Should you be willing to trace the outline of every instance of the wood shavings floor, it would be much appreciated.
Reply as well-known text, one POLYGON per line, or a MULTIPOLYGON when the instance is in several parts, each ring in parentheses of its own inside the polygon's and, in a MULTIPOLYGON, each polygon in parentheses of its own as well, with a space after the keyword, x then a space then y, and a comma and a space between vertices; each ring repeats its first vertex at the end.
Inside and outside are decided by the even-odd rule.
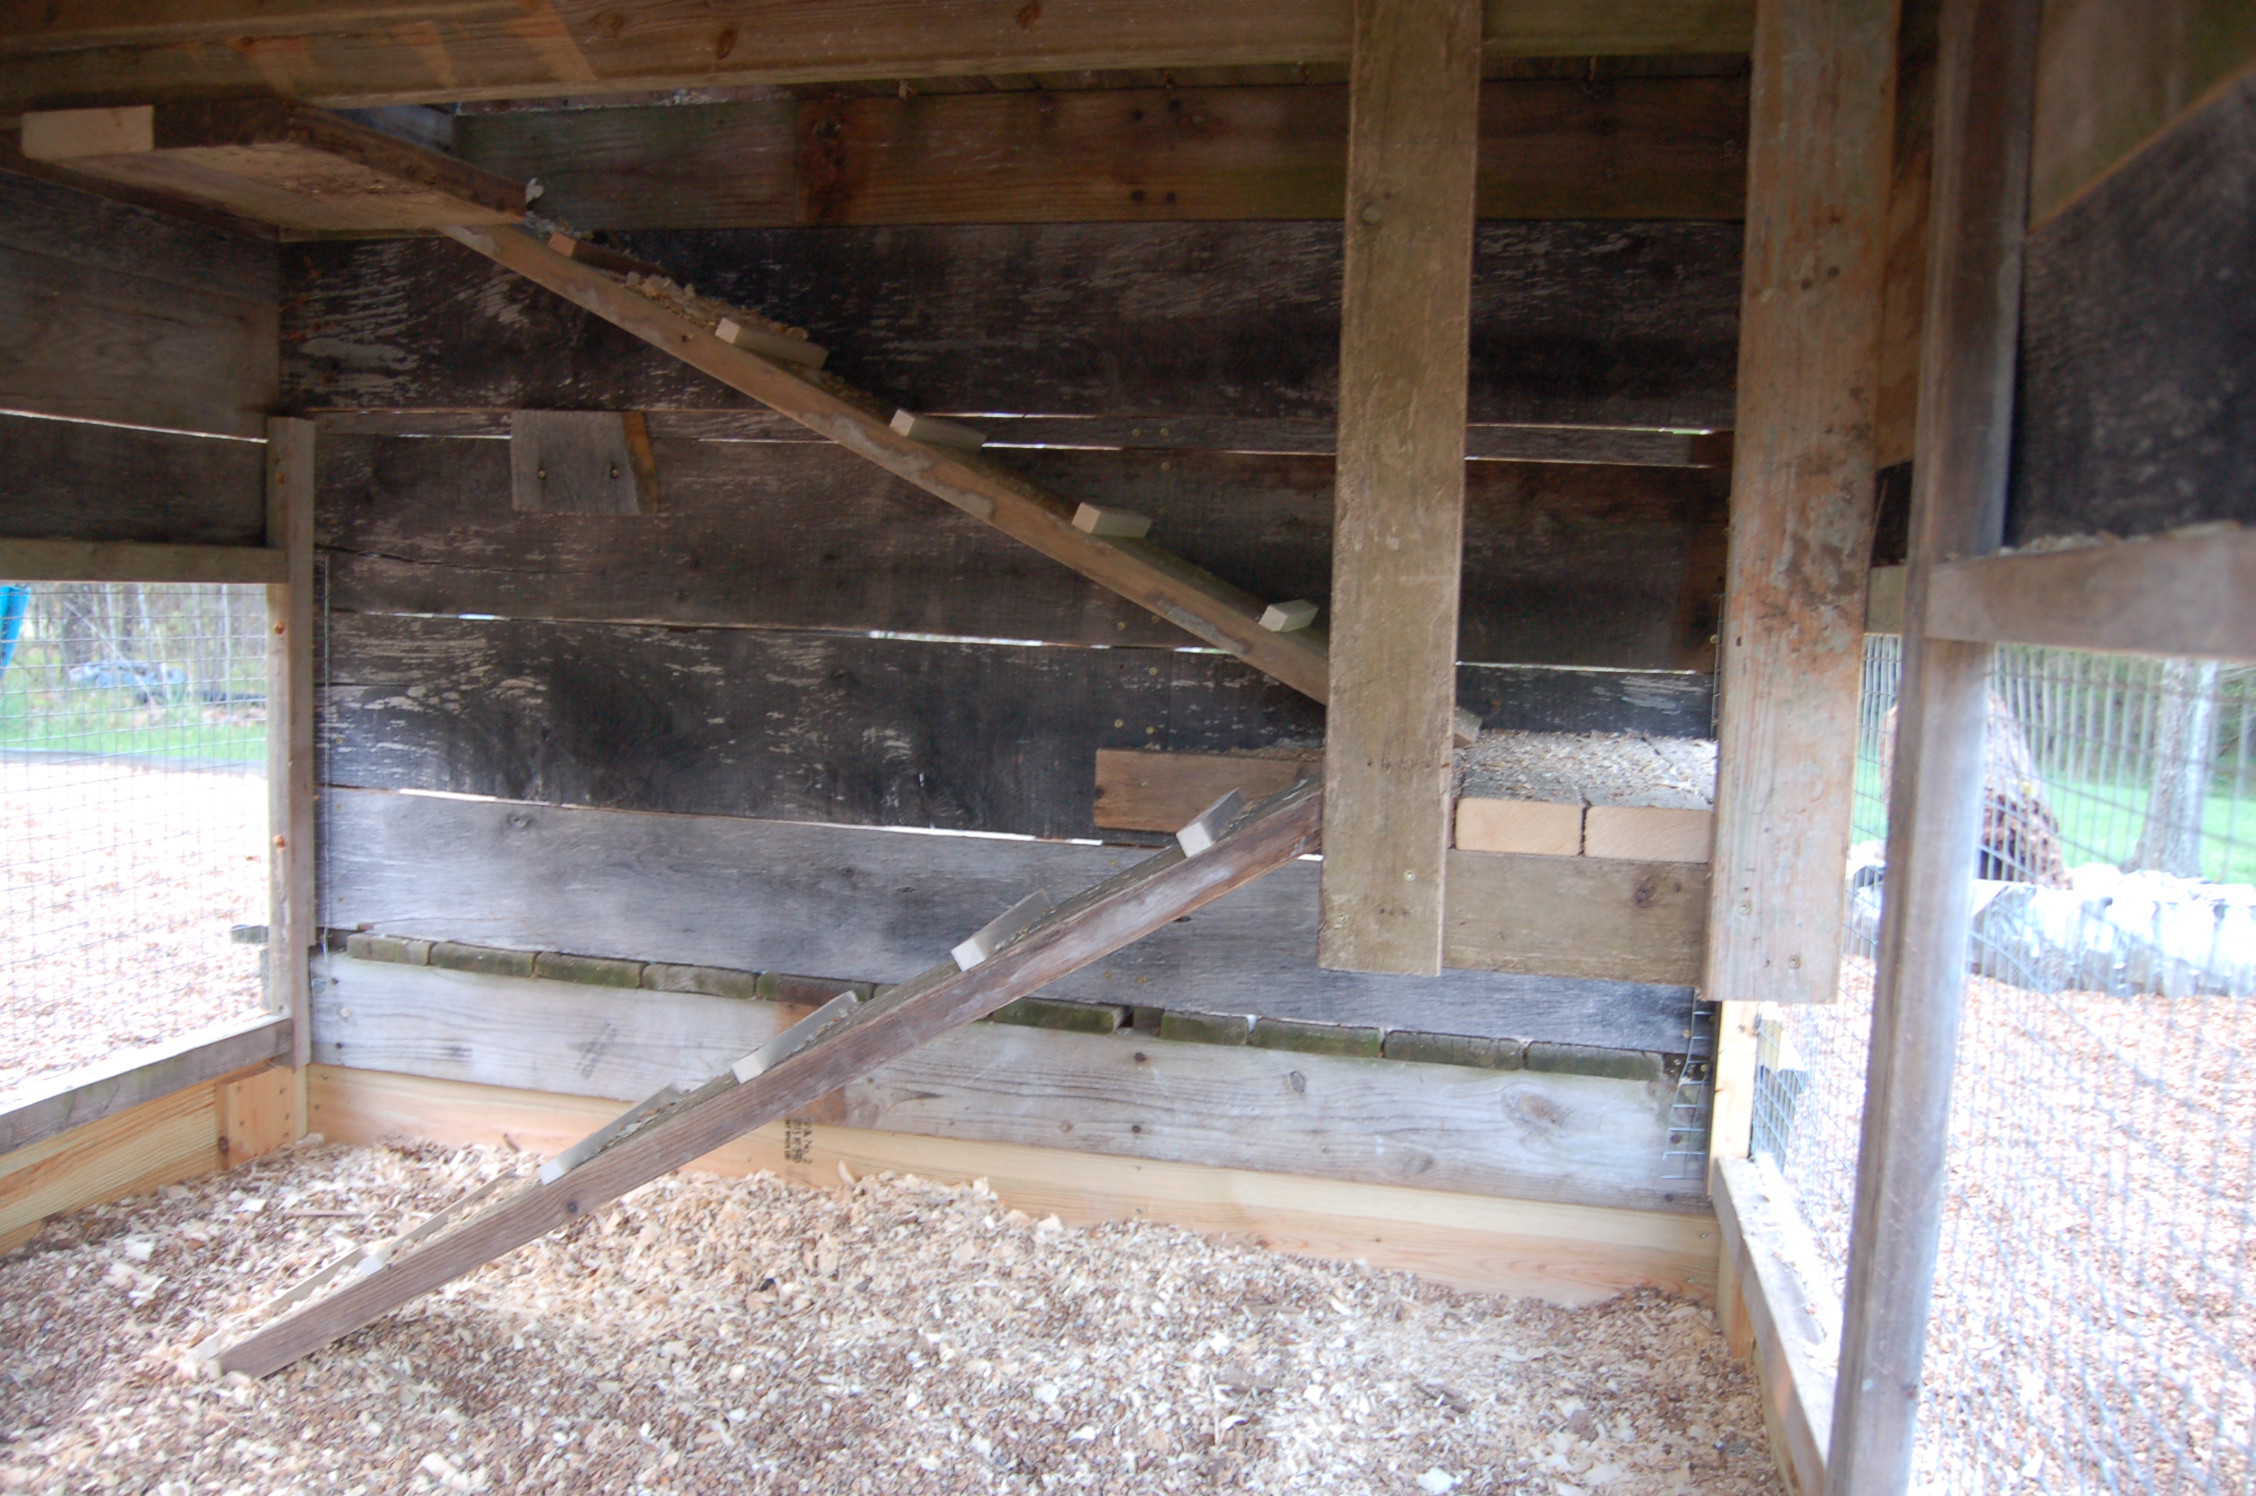
POLYGON ((1778 1492, 1750 1380, 1694 1305, 1646 1294, 1579 1311, 1454 1292, 1401 1275, 1210 1244, 1184 1231, 1138 1223, 1074 1230, 1009 1211, 983 1189, 879 1177, 831 1192, 760 1177, 672 1176, 261 1383, 199 1375, 186 1352, 220 1316, 260 1301, 346 1244, 388 1234, 513 1162, 498 1151, 300 1148, 229 1173, 58 1220, 0 1272, 0 1491, 189 1493, 596 1492, 1205 1492, 1542 1493, 1547 1496, 1778 1492))

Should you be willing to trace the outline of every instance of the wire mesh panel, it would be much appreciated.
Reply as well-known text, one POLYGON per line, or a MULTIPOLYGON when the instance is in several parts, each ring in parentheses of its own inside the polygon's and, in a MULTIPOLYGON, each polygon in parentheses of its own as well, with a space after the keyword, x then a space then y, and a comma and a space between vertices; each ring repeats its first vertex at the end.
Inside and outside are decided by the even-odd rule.
MULTIPOLYGON (((2256 1492, 2256 1045, 2256 669, 2012 647, 1999 652, 1987 725, 1985 809, 1977 856, 1971 969, 1954 1089, 1949 1190, 1922 1408, 1920 1482, 1930 1492, 2256 1492)), ((1775 1165, 1842 1288, 1871 1011, 1872 953, 1884 889, 1885 792, 1900 656, 1896 639, 1869 640, 1841 1002, 1827 1009, 1770 1007, 1761 1012, 1754 1148, 1775 1165)))
POLYGON ((0 583, 0 884, 6 891, 6 920, 0 923, 0 1089, 259 1009, 268 871, 265 769, 266 615, 263 588, 200 585, 0 583))

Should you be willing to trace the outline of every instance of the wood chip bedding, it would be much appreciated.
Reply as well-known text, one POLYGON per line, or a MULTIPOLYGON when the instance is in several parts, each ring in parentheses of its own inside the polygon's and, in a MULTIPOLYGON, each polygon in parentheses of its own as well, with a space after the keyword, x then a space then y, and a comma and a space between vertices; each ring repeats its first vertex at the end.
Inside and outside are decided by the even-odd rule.
POLYGON ((1200 1492, 1216 1490, 1640 1496, 1777 1492, 1753 1387, 1696 1305, 1644 1293, 1581 1311, 1455 1292, 1397 1273, 1292 1258, 1143 1222, 1074 1230, 1010 1210, 986 1190, 880 1175, 830 1193, 774 1179, 673 1175, 262 1382, 218 1378, 189 1352, 224 1316, 250 1308, 355 1242, 387 1235, 522 1159, 491 1149, 340 1149, 308 1144, 226 1174, 60 1219, 0 1272, 0 1490, 49 1492, 705 1492, 1200 1492))

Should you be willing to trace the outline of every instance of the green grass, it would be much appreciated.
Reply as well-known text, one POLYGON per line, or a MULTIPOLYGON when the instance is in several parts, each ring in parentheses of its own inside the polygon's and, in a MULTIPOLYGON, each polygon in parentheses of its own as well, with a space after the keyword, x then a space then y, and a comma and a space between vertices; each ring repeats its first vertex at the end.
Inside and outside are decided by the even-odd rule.
POLYGON ((25 750, 63 754, 125 755, 186 761, 258 762, 264 759, 266 738, 263 723, 207 722, 202 705, 193 700, 144 705, 132 691, 11 691, 0 692, 0 752, 25 750))

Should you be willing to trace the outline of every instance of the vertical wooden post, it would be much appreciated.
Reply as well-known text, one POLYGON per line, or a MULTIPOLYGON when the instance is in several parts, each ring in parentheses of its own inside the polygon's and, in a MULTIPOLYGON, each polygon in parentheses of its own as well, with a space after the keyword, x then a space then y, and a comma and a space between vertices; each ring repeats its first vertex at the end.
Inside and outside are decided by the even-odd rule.
POLYGON ((1707 993, 1718 1001, 1824 1002, 1835 998, 1848 845, 1871 529, 1884 233, 1890 181, 1895 0, 1783 0, 1758 7, 1752 67, 1749 207, 1739 375, 1740 388, 1720 682, 1720 743, 1707 993))
MULTIPOLYGON (((270 838, 270 901, 267 996, 269 1006, 292 1015, 294 1039, 292 1066, 302 1074, 310 1056, 308 951, 314 939, 313 789, 313 553, 314 425, 309 421, 275 418, 267 422, 267 538, 269 547, 284 551, 287 581, 267 588, 269 632, 267 723, 270 838)), ((303 1132, 303 1106, 296 1107, 297 1132, 303 1132)))
MULTIPOLYGON (((1719 1192, 1724 1161, 1750 1156, 1755 1090, 1759 1069, 1759 1003, 1740 1001, 1719 1003, 1716 1055, 1713 1069, 1709 1163, 1710 1194, 1719 1192)), ((1720 1248, 1715 1315, 1733 1354, 1743 1358, 1752 1352, 1753 1332, 1741 1301, 1737 1255, 1726 1240, 1720 1248)))
POLYGON ((2039 0, 1945 0, 1939 69, 1929 271, 1904 622, 1905 657, 1891 789, 1889 841, 1873 1027, 1827 1485, 1830 1496, 1895 1496, 1909 1486, 1925 1338, 1946 1188, 1950 1095, 1969 949, 1972 889, 1982 814, 1991 647, 1924 637, 1932 570, 1941 559, 1989 554, 2001 544, 2009 463, 2039 0))
POLYGON ((1479 0, 1355 0, 1337 459, 1320 963, 1334 968, 1433 975, 1440 973, 1462 539, 1467 370, 1482 10, 1479 0))

